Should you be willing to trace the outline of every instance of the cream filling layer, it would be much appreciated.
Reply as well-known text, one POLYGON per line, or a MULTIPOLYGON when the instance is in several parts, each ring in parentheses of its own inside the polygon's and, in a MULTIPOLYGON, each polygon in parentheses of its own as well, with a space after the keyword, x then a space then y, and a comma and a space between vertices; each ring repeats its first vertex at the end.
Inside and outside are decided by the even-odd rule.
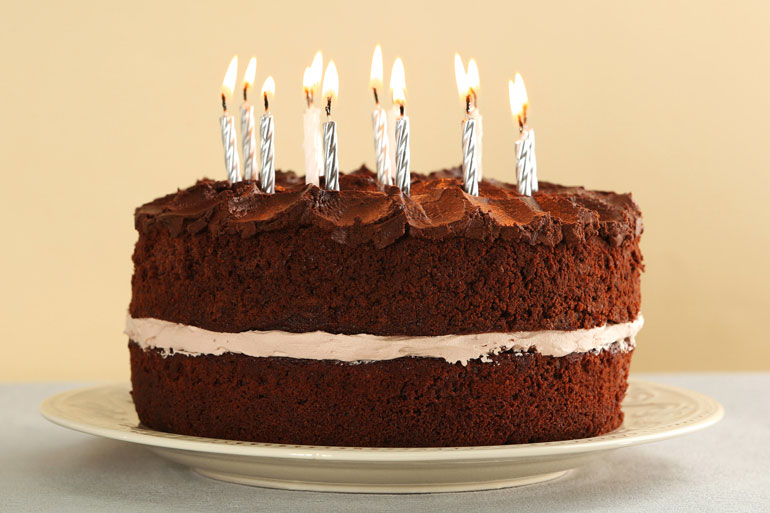
POLYGON ((559 357, 574 353, 600 351, 619 341, 621 350, 631 350, 635 345, 635 337, 643 325, 644 321, 641 313, 633 322, 605 325, 601 327, 568 331, 551 330, 435 336, 379 336, 367 334, 344 335, 318 331, 303 333, 294 333, 279 331, 251 331, 236 333, 215 332, 192 326, 150 318, 127 318, 125 334, 145 349, 158 348, 165 354, 179 353, 192 356, 205 355, 219 355, 230 352, 257 357, 286 357, 302 359, 333 360, 356 362, 387 360, 403 357, 427 357, 442 358, 448 362, 466 365, 469 360, 480 358, 487 362, 489 356, 508 350, 523 353, 534 347, 541 354, 559 357))

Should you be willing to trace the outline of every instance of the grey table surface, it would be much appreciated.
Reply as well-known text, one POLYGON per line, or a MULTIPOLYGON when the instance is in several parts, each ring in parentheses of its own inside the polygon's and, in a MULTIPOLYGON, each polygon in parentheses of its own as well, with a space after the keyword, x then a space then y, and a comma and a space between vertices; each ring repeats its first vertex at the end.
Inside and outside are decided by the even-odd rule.
POLYGON ((42 418, 38 408, 42 400, 55 393, 84 385, 76 383, 0 383, 0 511, 114 512, 131 511, 191 512, 196 511, 269 511, 273 512, 324 511, 384 511, 411 512, 434 511, 572 511, 770 511, 770 373, 756 374, 687 374, 641 375, 635 377, 689 388, 712 396, 723 404, 727 413, 720 423, 703 431, 679 438, 615 451, 559 479, 547 483, 495 491, 413 495, 368 495, 283 491, 224 483, 200 477, 182 466, 165 461, 141 446, 86 435, 55 426, 42 418))

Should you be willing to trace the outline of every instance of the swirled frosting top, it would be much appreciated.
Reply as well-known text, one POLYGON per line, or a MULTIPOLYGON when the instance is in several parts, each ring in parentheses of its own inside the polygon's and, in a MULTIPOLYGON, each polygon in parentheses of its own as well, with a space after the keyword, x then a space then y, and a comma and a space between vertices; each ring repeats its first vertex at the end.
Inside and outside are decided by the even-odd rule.
POLYGON ((263 194, 253 180, 232 184, 226 181, 200 180, 194 185, 136 208, 135 221, 137 230, 142 231, 157 226, 167 229, 172 236, 197 233, 207 230, 216 236, 223 233, 251 237, 258 233, 296 226, 314 226, 329 232, 331 238, 339 243, 353 246, 369 243, 382 248, 404 237, 435 239, 462 237, 483 240, 499 238, 553 246, 562 242, 571 243, 599 237, 614 246, 639 236, 643 229, 641 213, 630 194, 588 190, 541 182, 539 191, 530 197, 520 195, 514 185, 493 180, 480 182, 478 198, 463 192, 461 174, 458 168, 427 174, 412 173, 411 196, 403 196, 397 187, 378 188, 375 174, 364 167, 340 177, 340 191, 328 191, 304 183, 304 178, 292 172, 276 172, 276 193, 263 194))

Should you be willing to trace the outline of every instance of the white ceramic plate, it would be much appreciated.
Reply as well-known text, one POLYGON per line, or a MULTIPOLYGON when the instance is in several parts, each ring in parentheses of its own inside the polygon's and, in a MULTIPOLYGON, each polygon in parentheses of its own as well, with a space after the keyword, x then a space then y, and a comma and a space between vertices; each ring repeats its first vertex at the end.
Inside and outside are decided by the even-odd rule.
POLYGON ((204 476, 237 483, 275 488, 326 491, 394 493, 416 493, 494 489, 540 482, 558 477, 609 450, 666 439, 699 430, 716 423, 723 415, 723 407, 711 398, 695 392, 671 386, 631 380, 623 406, 625 420, 622 426, 609 434, 591 438, 566 441, 500 446, 436 448, 355 448, 252 443, 178 435, 151 430, 140 425, 129 392, 130 384, 114 384, 64 392, 47 399, 41 406, 41 412, 48 420, 65 427, 91 434, 145 445, 163 457, 190 467, 204 476))

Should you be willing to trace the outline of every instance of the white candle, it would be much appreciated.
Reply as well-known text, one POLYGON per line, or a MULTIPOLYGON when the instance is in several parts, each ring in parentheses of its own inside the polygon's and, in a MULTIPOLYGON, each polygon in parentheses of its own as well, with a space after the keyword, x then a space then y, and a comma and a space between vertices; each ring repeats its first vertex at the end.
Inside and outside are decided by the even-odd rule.
POLYGON ((240 164, 237 148, 236 133, 233 116, 227 114, 226 99, 231 97, 234 89, 237 70, 237 56, 234 56, 229 65, 221 89, 221 97, 223 112, 220 122, 224 150, 226 171, 228 179, 232 184, 240 181, 240 164))
POLYGON ((244 162, 244 180, 256 179, 256 145, 255 124, 254 107, 248 103, 248 89, 253 85, 256 69, 256 58, 252 57, 249 62, 243 81, 243 102, 240 111, 242 146, 242 151, 244 162))
POLYGON ((463 177, 463 187, 465 192, 474 196, 478 196, 477 162, 476 157, 476 121, 469 116, 463 121, 462 130, 462 139, 463 159, 462 163, 463 177))
POLYGON ((325 180, 325 188, 329 190, 340 191, 337 136, 337 129, 336 122, 331 120, 331 109, 333 99, 338 96, 338 77, 336 67, 333 61, 330 61, 325 72, 322 91, 323 95, 326 99, 326 109, 327 121, 324 125, 324 158, 325 180))
POLYGON ((515 146, 518 192, 522 194, 529 196, 538 190, 536 172, 535 145, 535 140, 534 131, 527 128, 521 130, 520 139, 516 141, 515 146))
POLYGON ((391 75, 392 100, 394 104, 398 106, 399 110, 399 116, 396 122, 396 183, 403 194, 409 195, 411 179, 410 174, 410 125, 408 117, 404 115, 405 107, 405 74, 403 64, 400 58, 396 58, 391 75))
POLYGON ((482 176, 483 170, 482 166, 483 148, 483 118, 478 109, 479 108, 474 108, 470 114, 472 119, 476 122, 476 152, 477 174, 477 179, 480 183, 483 177, 482 176))
POLYGON ((322 163, 322 153, 321 134, 320 130, 321 124, 321 110, 313 105, 308 105, 303 116, 304 136, 303 147, 305 155, 305 167, 306 183, 311 183, 317 186, 320 186, 320 178, 323 174, 322 163))
POLYGON ((240 164, 236 144, 236 134, 233 116, 224 115, 220 118, 222 138, 225 154, 225 162, 227 178, 231 183, 236 183, 240 181, 240 164))
MULTIPOLYGON (((387 127, 389 139, 394 141, 397 140, 395 131, 396 121, 399 117, 400 113, 400 109, 398 105, 393 105, 387 112, 387 127)), ((395 163, 396 159, 396 144, 390 144, 388 150, 388 158, 391 163, 395 163)), ((391 165, 390 179, 392 184, 396 183, 397 178, 396 175, 396 167, 391 165)))
POLYGON ((392 185, 390 151, 390 146, 388 134, 388 125, 386 113, 379 103, 379 99, 378 88, 381 88, 383 84, 383 68, 381 48, 377 44, 373 56, 370 77, 370 86, 373 92, 375 101, 375 107, 372 114, 372 120, 374 139, 375 157, 377 180, 380 187, 392 185))
POLYGON ((260 121, 261 159, 260 185, 263 192, 270 193, 275 193, 275 178, 274 125, 273 117, 269 110, 269 100, 268 95, 273 96, 275 92, 275 85, 272 75, 266 79, 261 92, 264 100, 265 112, 260 121))
POLYGON ((393 185, 391 170, 390 149, 390 143, 388 133, 388 125, 386 111, 377 103, 372 114, 372 121, 374 136, 374 141, 376 164, 377 182, 381 187, 393 185))
POLYGON ((515 149, 518 190, 520 194, 530 196, 538 190, 537 166, 535 148, 535 135, 533 130, 527 127, 527 120, 528 98, 521 74, 516 73, 515 81, 508 81, 510 107, 519 127, 520 137, 515 144, 515 149))
POLYGON ((320 86, 322 70, 322 55, 320 51, 315 56, 312 65, 306 68, 303 77, 303 88, 306 100, 306 107, 303 117, 303 123, 304 133, 303 146, 305 157, 305 171, 306 183, 320 186, 320 176, 323 176, 323 159, 321 133, 321 110, 314 105, 314 92, 320 86))
POLYGON ((328 190, 340 191, 339 175, 337 137, 336 122, 332 121, 328 121, 324 123, 323 134, 324 146, 325 150, 324 157, 325 179, 325 188, 328 190))
POLYGON ((242 150, 244 161, 244 180, 250 180, 255 178, 256 144, 255 127, 255 119, 253 106, 244 103, 240 108, 241 120, 242 150))

